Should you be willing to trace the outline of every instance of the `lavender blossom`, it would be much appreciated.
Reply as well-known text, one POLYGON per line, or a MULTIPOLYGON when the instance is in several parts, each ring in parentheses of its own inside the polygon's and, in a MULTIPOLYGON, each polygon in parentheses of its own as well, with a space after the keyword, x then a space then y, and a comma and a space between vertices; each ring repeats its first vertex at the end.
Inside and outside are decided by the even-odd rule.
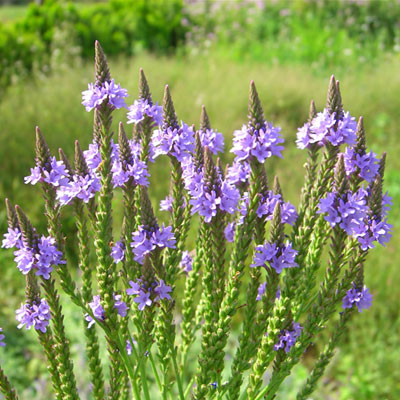
POLYGON ((231 222, 229 223, 228 223, 224 231, 224 234, 227 241, 232 243, 234 241, 235 227, 235 222, 231 222))
POLYGON ((361 289, 357 289, 353 283, 353 288, 349 290, 344 298, 343 297, 343 302, 342 306, 344 309, 351 308, 355 305, 357 306, 359 312, 362 312, 363 309, 369 309, 372 304, 372 296, 369 291, 369 289, 365 286, 361 289))
POLYGON ((154 291, 157 295, 155 299, 156 300, 160 300, 165 299, 170 300, 171 298, 170 294, 169 294, 172 290, 170 286, 165 284, 164 280, 161 279, 157 286, 154 289, 154 291))
POLYGON ((240 162, 236 160, 235 160, 233 164, 228 169, 226 179, 230 183, 235 185, 244 184, 248 183, 248 182, 250 175, 250 165, 246 162, 240 162))
POLYGON ((345 143, 352 146, 356 143, 356 132, 357 124, 354 118, 346 111, 341 118, 336 120, 336 113, 330 113, 326 108, 322 112, 318 113, 312 120, 311 122, 306 124, 298 130, 296 143, 298 148, 302 149, 309 148, 312 144, 316 144, 321 147, 329 143, 334 146, 339 146, 345 143))
POLYGON ((21 329, 24 325, 28 331, 32 326, 43 333, 45 333, 51 317, 50 310, 49 306, 45 299, 41 299, 39 304, 36 304, 34 301, 31 306, 29 303, 23 304, 21 306, 16 312, 16 320, 21 323, 18 325, 18 329, 21 329))
POLYGON ((344 159, 346 171, 346 175, 349 176, 356 173, 363 179, 369 183, 372 183, 376 176, 378 172, 379 166, 379 160, 376 155, 376 154, 371 151, 367 153, 361 155, 356 153, 353 148, 347 147, 344 153, 344 159))
POLYGON ((154 131, 152 138, 152 143, 154 147, 154 157, 157 157, 162 154, 169 155, 176 158, 177 160, 181 162, 194 151, 195 146, 195 142, 193 129, 181 121, 181 126, 178 128, 169 127, 165 129, 160 128, 154 131))
POLYGON ((88 86, 88 90, 82 92, 82 103, 85 107, 86 111, 90 111, 95 108, 99 108, 107 98, 108 100, 108 104, 117 109, 125 107, 126 109, 126 104, 124 98, 128 97, 127 90, 122 88, 119 84, 115 84, 114 78, 108 82, 106 81, 102 86, 98 86, 91 83, 88 86))
POLYGON ((274 345, 274 350, 276 351, 280 349, 284 349, 287 354, 293 346, 296 342, 297 339, 300 335, 303 328, 301 327, 299 323, 297 323, 293 322, 293 330, 289 330, 287 329, 281 332, 278 343, 274 345))
POLYGON ((159 126, 162 124, 162 106, 159 106, 157 102, 154 104, 150 104, 147 99, 142 99, 135 100, 133 104, 128 108, 129 112, 127 113, 128 123, 129 124, 133 123, 137 124, 143 121, 146 115, 155 122, 154 123, 159 126))
POLYGON ((279 275, 283 269, 288 268, 297 267, 298 265, 295 260, 296 256, 298 252, 292 248, 291 243, 287 242, 279 248, 275 243, 270 243, 266 242, 264 245, 260 245, 256 246, 256 250, 253 262, 249 267, 257 267, 261 266, 267 268, 267 262, 279 275))
POLYGON ((118 314, 122 317, 125 317, 127 314, 128 307, 126 303, 123 301, 122 300, 122 296, 120 295, 114 295, 114 301, 115 299, 114 308, 117 309, 118 314))
POLYGON ((138 304, 138 309, 141 311, 143 311, 146 306, 151 306, 152 302, 152 301, 150 298, 150 293, 143 290, 140 290, 138 294, 134 299, 134 302, 138 304))
MULTIPOLYGON (((105 321, 105 313, 104 309, 101 304, 100 297, 99 295, 94 295, 93 298, 92 302, 89 303, 89 306, 91 309, 95 318, 101 321, 105 321)), ((85 317, 86 321, 89 322, 88 327, 89 329, 95 322, 95 320, 88 314, 86 314, 85 317)))
POLYGON ((278 145, 284 142, 284 140, 279 133, 282 128, 275 127, 270 123, 266 122, 262 128, 253 130, 244 125, 241 130, 234 131, 233 147, 231 150, 236 156, 236 161, 250 161, 251 158, 255 157, 260 163, 264 163, 266 159, 275 155, 282 158, 281 152, 285 147, 278 145))
POLYGON ((21 233, 19 229, 18 228, 12 229, 14 228, 8 228, 8 232, 4 234, 4 238, 2 242, 2 246, 0 247, 9 249, 14 247, 18 248, 17 249, 22 247, 23 246, 21 237, 21 233))
POLYGON ((138 343, 136 341, 132 336, 130 340, 128 338, 126 341, 126 350, 128 355, 131 355, 133 351, 132 346, 132 344, 135 345, 138 343))
POLYGON ((200 130, 199 133, 200 140, 203 147, 208 147, 210 151, 214 154, 216 154, 219 152, 223 152, 224 148, 224 139, 223 134, 213 129, 207 129, 205 130, 200 130))

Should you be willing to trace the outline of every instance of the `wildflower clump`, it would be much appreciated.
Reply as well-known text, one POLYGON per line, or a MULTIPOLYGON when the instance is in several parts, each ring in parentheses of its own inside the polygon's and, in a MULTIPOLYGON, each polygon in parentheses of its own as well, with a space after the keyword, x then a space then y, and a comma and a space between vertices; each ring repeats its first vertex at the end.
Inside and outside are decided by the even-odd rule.
MULTIPOLYGON (((392 199, 383 190, 385 158, 367 150, 363 120, 356 121, 343 107, 338 81, 331 77, 326 106, 319 113, 312 101, 308 121, 297 132, 297 148, 307 151, 305 178, 298 207, 286 200, 278 178, 270 176, 272 159, 283 157, 286 133, 266 119, 254 81, 250 83, 248 122, 233 134, 231 153, 235 156, 230 165, 224 165, 219 156, 226 146, 223 135, 212 126, 204 105, 200 111, 199 127, 178 121, 169 87, 165 87, 162 106, 154 102, 143 69, 139 73, 139 97, 128 107, 125 103, 129 91, 114 82, 100 44, 96 43, 95 80, 82 94, 82 105, 94 115, 93 136, 87 150, 75 142, 75 154, 69 158, 61 149, 58 157, 52 155, 40 130, 36 128, 36 161, 24 183, 42 186, 48 232, 38 232, 22 209, 6 200, 8 228, 1 247, 14 250, 15 263, 25 282, 25 299, 16 313, 17 328, 34 328, 44 352, 55 399, 78 400, 80 395, 65 325, 60 292, 80 310, 86 342, 86 357, 94 400, 157 399, 274 399, 279 388, 315 338, 328 339, 325 349, 317 354, 314 367, 297 396, 299 400, 309 398, 333 355, 345 326, 356 312, 370 308, 373 296, 363 281, 368 254, 375 246, 388 244, 392 227, 387 220, 392 199), (167 211, 160 222, 154 210, 149 165, 163 157, 169 159, 171 174, 170 194, 160 203, 160 211, 167 211), (65 237, 62 231, 62 218, 69 208, 73 212, 77 237, 65 237), (114 128, 113 111, 122 108, 127 109, 125 122, 133 126, 132 135, 126 133, 123 121, 114 128), (65 243, 77 249, 78 273, 71 267, 74 261, 65 250, 65 243), (107 357, 100 357, 100 335, 105 337, 107 357), (232 338, 238 341, 234 351, 226 344, 232 338), (195 248, 188 248, 188 235, 194 238, 195 248)), ((0 388, 6 399, 17 399, 17 394, 0 366, 0 388)), ((5 347, 5 335, 0 327, 0 346, 5 347)))

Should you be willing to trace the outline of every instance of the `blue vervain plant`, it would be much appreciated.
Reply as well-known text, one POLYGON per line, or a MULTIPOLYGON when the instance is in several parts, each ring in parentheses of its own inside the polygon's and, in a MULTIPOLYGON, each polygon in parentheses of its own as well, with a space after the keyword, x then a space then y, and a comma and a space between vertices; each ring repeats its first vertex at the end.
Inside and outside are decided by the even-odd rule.
MULTIPOLYGON (((249 400, 274 399, 280 386, 314 340, 328 326, 331 334, 296 399, 305 399, 314 391, 353 315, 371 306, 372 296, 364 284, 364 266, 370 249, 389 240, 391 227, 386 220, 391 198, 383 192, 385 154, 380 158, 366 150, 365 132, 362 117, 358 123, 343 108, 338 81, 331 77, 326 108, 320 113, 311 101, 308 122, 297 131, 297 147, 309 152, 298 210, 285 199, 277 177, 267 179, 269 158, 282 155, 284 141, 279 128, 266 121, 255 84, 251 81, 247 125, 234 132, 232 165, 224 167, 217 156, 223 149, 223 135, 213 128, 203 105, 198 130, 178 120, 168 85, 161 106, 154 102, 143 69, 139 75, 139 97, 129 108, 124 101, 129 93, 112 79, 106 58, 96 42, 95 81, 82 95, 86 111, 94 111, 93 141, 84 152, 76 141, 73 165, 61 149, 58 160, 52 155, 40 130, 36 128, 36 164, 25 179, 26 184, 40 184, 43 191, 48 230, 45 234, 39 233, 21 208, 6 201, 9 228, 2 243, 3 248, 14 248, 15 262, 26 280, 25 301, 16 312, 18 328, 35 329, 45 354, 55 399, 80 399, 59 292, 63 291, 82 313, 86 343, 86 354, 93 399, 210 399, 249 400), (155 215, 149 193, 149 164, 166 155, 171 164, 171 193, 160 205, 161 210, 169 212, 171 225, 160 224, 155 215), (72 206, 76 225, 76 237, 64 237, 61 223, 63 210, 72 206), (77 242, 81 282, 70 266, 65 253, 65 241, 77 242), (130 138, 122 122, 118 126, 118 137, 114 135, 112 118, 114 109, 128 108, 127 124, 134 124, 130 138), (113 193, 122 189, 123 220, 118 231, 113 231, 113 193), (188 249, 186 243, 191 224, 199 224, 195 249, 188 249), (226 345, 231 336, 238 339, 231 363, 226 365, 226 345), (107 359, 100 357, 101 334, 107 345, 107 359), (242 315, 238 330, 232 329, 232 320, 239 311, 242 315)), ((6 399, 17 399, 16 392, 0 365, 0 389, 6 399)), ((0 333, 0 346, 4 346, 6 333, 0 333)))

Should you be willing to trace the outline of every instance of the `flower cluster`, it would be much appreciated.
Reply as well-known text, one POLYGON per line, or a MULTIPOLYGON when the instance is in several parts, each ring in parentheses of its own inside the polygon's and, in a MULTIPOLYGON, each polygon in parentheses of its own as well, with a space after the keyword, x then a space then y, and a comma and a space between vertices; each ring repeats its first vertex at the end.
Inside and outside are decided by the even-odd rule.
POLYGON ((15 247, 18 249, 22 247, 23 245, 21 237, 21 233, 19 229, 17 228, 12 228, 8 227, 8 232, 4 234, 4 238, 2 242, 2 248, 6 248, 9 249, 15 247))
POLYGON ((254 267, 259 267, 261 266, 267 268, 267 262, 279 275, 283 269, 288 268, 297 267, 298 265, 295 260, 296 256, 298 252, 292 248, 292 244, 288 242, 284 245, 278 246, 274 243, 265 242, 264 245, 260 245, 256 246, 255 251, 253 263, 249 266, 254 267))
MULTIPOLYGON (((100 321, 104 321, 106 317, 104 309, 101 304, 101 299, 99 295, 94 295, 92 302, 89 303, 89 307, 91 308, 93 315, 96 319, 100 321)), ((128 308, 125 302, 122 301, 122 295, 114 295, 114 308, 117 309, 118 314, 122 317, 126 317, 128 308)), ((85 316, 86 321, 89 322, 88 327, 89 329, 96 322, 88 313, 85 316)))
POLYGON ((3 241, 3 247, 11 248, 12 247, 16 247, 17 249, 14 253, 14 260, 17 264, 17 268, 25 275, 29 273, 32 269, 36 270, 36 275, 41 276, 46 280, 50 278, 50 274, 54 268, 51 267, 67 263, 62 259, 63 253, 57 249, 55 239, 49 236, 47 237, 43 236, 38 240, 36 242, 33 248, 28 247, 23 244, 18 233, 18 230, 11 230, 12 234, 10 234, 10 228, 9 233, 5 235, 5 239, 3 241))
POLYGON ((135 100, 133 104, 128 108, 129 112, 127 113, 128 125, 133 123, 137 124, 143 121, 146 116, 150 118, 154 123, 159 126, 162 124, 162 106, 159 106, 157 102, 154 104, 150 104, 147 99, 141 99, 135 100))
POLYGON ((194 133, 193 129, 183 122, 181 122, 181 126, 176 128, 170 127, 165 129, 161 128, 154 130, 152 138, 152 142, 154 149, 154 157, 164 154, 175 157, 180 163, 194 151, 195 145, 194 133))
POLYGON ((31 175, 25 177, 23 181, 27 184, 35 185, 39 182, 44 182, 53 186, 57 188, 62 186, 68 182, 68 175, 69 173, 62 161, 57 161, 55 157, 51 157, 50 161, 43 167, 36 166, 29 171, 31 171, 31 175))
POLYGON ((321 147, 329 143, 334 146, 339 146, 342 144, 346 143, 352 146, 356 141, 356 131, 357 125, 355 119, 346 111, 341 118, 336 118, 336 113, 330 113, 326 108, 322 112, 318 113, 312 120, 310 123, 307 123, 298 129, 296 143, 298 148, 302 149, 309 148, 314 144, 316 144, 321 147))
POLYGON ((193 260, 189 253, 189 251, 183 251, 182 253, 182 257, 180 262, 180 266, 185 273, 190 273, 188 272, 192 271, 192 266, 193 260))
MULTIPOLYGON (((392 226, 387 223, 387 219, 380 216, 371 216, 367 201, 368 194, 367 190, 360 188, 356 193, 349 192, 341 197, 335 192, 328 192, 326 197, 320 200, 318 213, 323 213, 325 220, 329 223, 332 228, 338 225, 350 236, 357 238, 363 250, 374 247, 373 242, 377 241, 379 244, 384 245, 390 240, 392 226)), ((390 200, 389 196, 384 196, 383 201, 383 211, 384 215, 387 213, 390 200)))
POLYGON ((207 223, 211 222, 212 218, 216 215, 218 210, 232 214, 236 212, 240 196, 239 190, 232 184, 225 179, 222 179, 221 173, 217 169, 217 182, 212 182, 211 188, 205 178, 205 168, 196 168, 193 157, 187 157, 182 165, 183 169, 183 175, 186 187, 191 197, 189 202, 192 206, 192 214, 198 213, 207 223))
POLYGON ((372 300, 373 296, 370 294, 369 290, 365 285, 362 289, 358 289, 353 283, 353 288, 347 291, 346 295, 343 299, 342 307, 345 309, 351 308, 355 305, 357 306, 359 313, 364 309, 369 309, 372 304, 372 300))
POLYGON ((4 347, 5 346, 5 342, 2 341, 5 339, 5 335, 1 333, 3 330, 4 329, 0 328, 0 347, 4 347))
MULTIPOLYGON (((258 218, 263 218, 267 221, 272 220, 273 216, 273 213, 277 203, 279 203, 281 208, 281 221, 284 225, 286 223, 292 225, 294 224, 298 216, 295 206, 289 202, 285 202, 280 194, 274 194, 273 191, 268 191, 265 196, 260 196, 260 200, 259 205, 257 209, 257 214, 258 218)), ((243 223, 244 218, 247 214, 249 202, 248 192, 245 192, 243 195, 241 200, 240 211, 241 216, 238 222, 239 224, 243 223)))
POLYGON ((211 153, 216 154, 219 152, 223 152, 224 148, 224 139, 223 134, 213 129, 208 129, 204 130, 200 130, 198 131, 202 147, 206 147, 207 146, 211 152, 211 153))
POLYGON ((162 279, 158 282, 154 282, 148 288, 140 279, 136 281, 128 281, 131 287, 126 290, 127 295, 134 295, 135 297, 133 301, 138 304, 138 308, 141 312, 147 306, 151 306, 154 301, 164 300, 162 299, 170 300, 171 298, 170 294, 169 294, 172 290, 170 286, 165 284, 165 283, 162 279))
POLYGON ((249 163, 245 162, 240 162, 236 160, 235 160, 231 166, 229 167, 227 172, 226 179, 231 183, 235 185, 245 184, 248 183, 251 171, 249 163))
POLYGON ((149 254, 157 248, 175 248, 176 241, 171 226, 165 227, 163 223, 162 228, 158 228, 150 230, 146 230, 144 226, 139 226, 137 231, 132 234, 132 241, 130 244, 130 246, 134 255, 134 260, 141 264, 142 264, 145 256, 149 254))
POLYGON ((126 104, 124 98, 129 97, 126 89, 121 88, 120 84, 115 83, 114 79, 110 80, 112 81, 107 81, 101 86, 91 83, 88 86, 88 90, 82 92, 82 103, 85 107, 86 111, 90 111, 95 108, 99 108, 107 98, 109 105, 116 109, 126 107, 126 104))
POLYGON ((256 158, 260 163, 264 163, 266 159, 274 156, 282 157, 281 152, 285 147, 278 145, 284 142, 284 140, 280 134, 281 127, 274 127, 271 123, 265 122, 265 125, 259 129, 250 129, 245 125, 243 125, 242 129, 234 131, 233 147, 231 150, 236 156, 236 161, 249 161, 253 158, 256 158))
POLYGON ((112 258, 113 256, 114 261, 116 264, 124 260, 125 256, 125 246, 123 242, 119 241, 118 240, 112 248, 111 253, 112 258))
POLYGON ((24 325, 28 331, 32 326, 43 333, 45 333, 49 324, 49 320, 51 319, 50 309, 48 304, 45 299, 41 299, 39 303, 34 302, 31 304, 27 303, 22 305, 16 312, 16 320, 21 323, 18 325, 18 329, 21 329, 24 325))
POLYGON ((362 154, 358 154, 352 147, 346 147, 344 154, 344 159, 346 174, 348 176, 357 173, 359 177, 370 183, 372 183, 376 176, 378 172, 379 168, 379 160, 376 155, 376 154, 371 151, 368 153, 362 154))
POLYGON ((287 354, 296 342, 297 339, 300 335, 303 328, 301 327, 299 323, 297 323, 293 322, 293 330, 291 330, 285 329, 281 334, 279 338, 279 342, 274 345, 274 350, 277 351, 280 349, 284 349, 287 354))

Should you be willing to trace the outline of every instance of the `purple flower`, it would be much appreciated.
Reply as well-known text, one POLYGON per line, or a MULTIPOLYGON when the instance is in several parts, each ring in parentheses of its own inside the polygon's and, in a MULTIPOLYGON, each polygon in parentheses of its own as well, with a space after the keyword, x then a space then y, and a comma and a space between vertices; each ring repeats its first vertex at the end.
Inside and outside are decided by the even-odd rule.
POLYGON ((134 100, 134 104, 129 107, 129 111, 127 115, 128 120, 128 124, 134 123, 136 124, 142 122, 146 116, 152 119, 157 126, 162 125, 162 107, 156 103, 152 105, 145 99, 134 100))
POLYGON ((138 294, 134 299, 134 303, 135 301, 138 305, 138 309, 141 311, 147 306, 151 306, 152 302, 152 301, 150 298, 150 293, 142 290, 140 290, 138 294))
POLYGON ((284 143, 284 141, 280 134, 281 128, 275 127, 270 123, 266 122, 262 128, 258 129, 250 129, 245 125, 243 125, 242 129, 234 132, 233 147, 231 150, 236 156, 236 161, 248 161, 254 156, 260 163, 264 163, 266 159, 274 156, 282 157, 281 152, 284 148, 278 144, 284 143))
POLYGON ((263 197, 260 201, 259 206, 257 210, 257 216, 260 218, 264 217, 266 221, 267 220, 272 220, 275 207, 278 202, 281 207, 281 219, 282 223, 287 223, 293 225, 297 218, 297 212, 295 207, 289 202, 284 202, 280 194, 274 194, 273 191, 268 191, 267 195, 263 197))
POLYGON ((82 103, 85 107, 86 111, 90 111, 95 108, 99 108, 103 104, 104 100, 108 99, 108 103, 115 108, 118 109, 126 106, 124 98, 128 97, 127 90, 122 88, 119 84, 115 84, 114 78, 108 82, 104 82, 103 86, 98 86, 91 83, 88 86, 88 90, 82 92, 82 103))
POLYGON ((180 128, 173 128, 169 127, 166 129, 158 129, 153 132, 152 143, 154 147, 154 157, 158 157, 159 155, 164 154, 174 157, 181 162, 193 152, 195 147, 195 142, 193 129, 184 123, 182 122, 180 128))
POLYGON ((21 233, 19 229, 18 228, 12 229, 14 228, 8 228, 8 233, 4 234, 4 238, 2 242, 2 248, 7 248, 7 249, 15 247, 17 248, 21 248, 23 246, 21 238, 21 233))
POLYGON ((188 272, 192 271, 192 266, 193 260, 188 251, 183 251, 182 254, 181 263, 180 261, 180 266, 183 270, 186 273, 190 273, 188 272))
POLYGON ((248 180, 250 176, 250 165, 246 162, 240 162, 236 160, 235 160, 232 165, 228 169, 226 179, 230 184, 236 185, 248 183, 248 180))
POLYGON ((42 236, 38 243, 38 252, 35 256, 36 260, 36 266, 38 270, 35 275, 43 276, 44 279, 49 279, 52 271, 52 265, 59 265, 67 263, 62 259, 63 253, 57 249, 55 239, 49 236, 48 237, 42 236))
POLYGON ((298 148, 303 149, 308 148, 314 143, 320 146, 324 146, 329 142, 331 145, 336 146, 346 143, 352 146, 356 141, 356 129, 357 125, 355 119, 346 111, 340 119, 336 119, 335 113, 331 113, 326 109, 316 115, 310 123, 307 123, 298 129, 296 143, 298 148))
POLYGON ((249 267, 257 267, 262 266, 267 268, 267 263, 273 268, 275 269, 278 274, 282 272, 283 269, 288 268, 297 267, 298 265, 295 260, 297 253, 299 252, 293 249, 291 243, 287 242, 286 244, 279 247, 274 243, 269 243, 267 241, 264 245, 260 245, 256 246, 253 263, 249 267))
POLYGON ((176 241, 175 238, 174 234, 172 231, 172 226, 165 227, 164 223, 161 228, 161 229, 155 231, 153 235, 153 244, 161 248, 167 247, 170 248, 175 248, 176 241))
POLYGON ((150 252, 156 248, 153 240, 148 234, 142 226, 139 226, 137 231, 132 234, 132 241, 130 245, 134 254, 134 260, 142 264, 144 259, 145 255, 150 254, 150 252))
POLYGON ((204 130, 200 130, 199 133, 201 143, 204 148, 206 145, 213 154, 217 154, 219 152, 223 152, 224 148, 224 139, 223 134, 212 129, 208 129, 204 130))
POLYGON ((115 263, 118 263, 124 260, 125 254, 125 244, 118 240, 112 248, 111 255, 113 258, 115 263))
POLYGON ((49 168, 43 168, 43 181, 55 187, 59 187, 62 186, 68 182, 69 173, 62 161, 57 161, 55 157, 51 157, 50 165, 49 168))
POLYGON ((161 279, 157 286, 154 289, 154 291, 157 295, 156 300, 158 299, 162 300, 163 299, 171 300, 171 296, 169 294, 172 290, 170 286, 169 285, 165 285, 165 282, 161 279))
POLYGON ((172 196, 167 196, 165 199, 160 201, 160 210, 163 211, 167 211, 172 212, 172 200, 173 202, 172 196))
POLYGON ((105 92, 103 87, 96 86, 92 83, 91 83, 89 84, 88 85, 88 90, 82 92, 82 103, 85 107, 86 111, 90 111, 95 108, 98 108, 103 102, 106 99, 107 95, 105 92))
POLYGON ((297 339, 300 335, 303 328, 297 323, 293 322, 293 330, 289 330, 287 329, 281 332, 278 343, 274 345, 274 350, 276 351, 280 349, 284 349, 287 354, 296 342, 297 339))
POLYGON ((114 308, 117 309, 118 314, 122 317, 124 317, 127 315, 127 311, 128 309, 127 304, 123 301, 122 300, 122 296, 120 295, 114 295, 114 300, 115 300, 114 304, 114 308))
MULTIPOLYGON (((100 297, 99 295, 94 295, 93 298, 92 302, 89 303, 89 306, 91 309, 95 318, 101 321, 105 321, 105 312, 101 304, 100 297)), ((86 314, 85 317, 86 321, 89 322, 88 327, 89 329, 95 322, 95 320, 88 314, 86 314)))
POLYGON ((131 287, 131 288, 126 289, 127 296, 128 295, 138 295, 141 289, 141 281, 135 282, 131 280, 129 283, 131 287))
POLYGON ((235 227, 235 222, 231 222, 229 223, 228 223, 224 231, 224 234, 227 241, 232 243, 234 241, 235 227))
POLYGON ((342 306, 344 309, 351 308, 355 305, 357 306, 359 313, 364 309, 370 308, 372 304, 372 296, 369 291, 369 289, 365 286, 361 289, 357 289, 353 283, 353 288, 348 291, 346 295, 343 299, 343 303, 342 306))
POLYGON ((344 160, 347 177, 356 172, 361 178, 370 183, 374 180, 378 172, 379 168, 379 161, 375 153, 371 151, 370 153, 358 154, 351 148, 347 147, 344 153, 344 160))
POLYGON ((29 184, 34 185, 40 181, 41 181, 42 177, 42 172, 40 167, 39 166, 35 166, 35 167, 30 169, 31 173, 31 175, 25 177, 24 180, 25 184, 31 183, 29 184))
POLYGON ((267 282, 265 282, 261 284, 260 285, 258 289, 258 294, 256 300, 259 301, 261 300, 263 295, 264 295, 266 288, 266 286, 267 282))
POLYGON ((134 345, 138 344, 137 343, 133 337, 131 337, 131 340, 127 339, 126 342, 126 350, 128 355, 131 355, 132 353, 132 344, 134 345))
POLYGON ((14 260, 17 264, 17 268, 21 271, 21 273, 25 275, 29 273, 30 271, 34 266, 35 259, 35 255, 31 249, 24 247, 22 247, 14 252, 14 260))
POLYGON ((27 303, 21 305, 21 308, 16 311, 16 320, 21 323, 18 325, 18 329, 21 329, 24 325, 28 331, 33 325, 36 330, 39 330, 43 333, 45 333, 51 317, 50 310, 49 306, 45 299, 41 299, 39 305, 34 302, 31 305, 27 303))
POLYGON ((5 342, 2 341, 5 339, 5 335, 1 333, 3 330, 4 329, 0 328, 0 347, 4 347, 6 345, 5 342))

